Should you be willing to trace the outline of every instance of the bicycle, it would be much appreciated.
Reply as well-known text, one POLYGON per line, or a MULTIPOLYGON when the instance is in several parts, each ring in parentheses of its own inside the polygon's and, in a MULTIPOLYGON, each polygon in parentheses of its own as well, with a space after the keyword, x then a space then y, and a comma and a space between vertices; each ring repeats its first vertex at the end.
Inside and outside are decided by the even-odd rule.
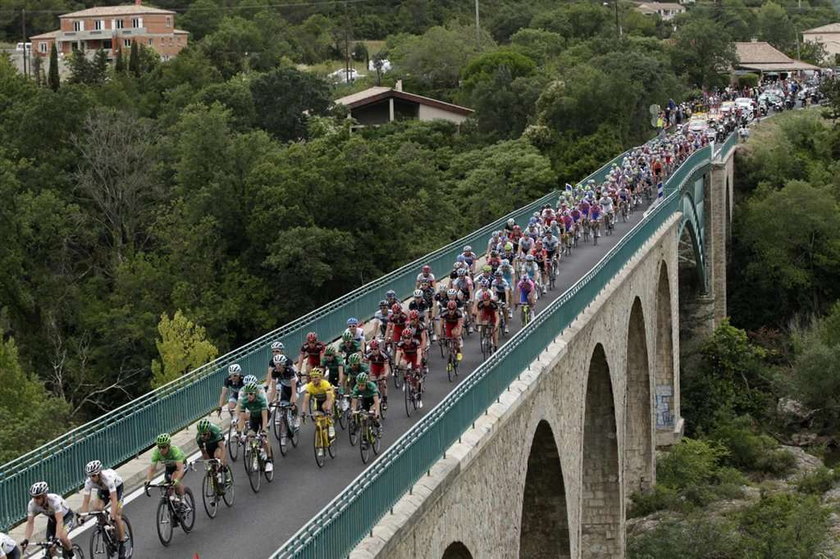
MULTIPOLYGON (((387 377, 381 377, 373 379, 376 384, 381 396, 382 400, 380 407, 380 414, 382 419, 384 420, 387 413, 388 408, 385 395, 385 390, 387 387, 387 377)), ((402 387, 402 382, 400 382, 397 390, 400 390, 402 387)), ((396 380, 395 383, 396 386, 396 380)))
POLYGON ((235 489, 232 469, 228 467, 227 471, 223 473, 220 468, 221 464, 219 460, 215 458, 200 461, 205 463, 205 473, 202 484, 202 493, 204 509, 210 519, 215 518, 218 511, 218 506, 219 500, 223 500, 227 507, 233 506, 235 498, 235 489))
POLYGON ((262 474, 270 484, 273 480, 274 474, 273 468, 270 472, 265 470, 265 465, 268 461, 268 456, 264 459, 262 453, 263 449, 263 445, 267 440, 267 436, 262 430, 259 434, 249 431, 246 437, 245 449, 243 457, 245 470, 248 477, 249 483, 253 492, 258 493, 260 489, 262 474))
POLYGON ((480 344, 483 360, 486 360, 494 352, 495 348, 493 343, 492 330, 488 325, 480 325, 480 344))
MULTIPOLYGON (((239 434, 237 430, 238 421, 234 414, 234 410, 226 406, 225 408, 230 418, 227 439, 227 448, 228 454, 232 462, 236 461, 238 457, 239 445, 234 442, 239 439, 239 434)), ((221 410, 219 410, 219 418, 221 415, 221 410)))
POLYGON ((315 420, 314 441, 315 460, 320 469, 325 465, 325 449, 333 460, 336 454, 335 438, 330 438, 329 433, 329 428, 331 416, 327 415, 320 411, 316 411, 310 415, 315 420))
POLYGON ((279 443, 280 452, 282 456, 286 456, 289 450, 288 443, 290 440, 292 447, 297 447, 299 440, 299 427, 296 426, 295 417, 292 404, 286 401, 282 401, 271 405, 274 406, 274 413, 280 415, 275 415, 273 421, 273 432, 279 443), (279 423, 277 420, 279 416, 279 423))
MULTIPOLYGON (((31 542, 30 545, 40 547, 44 552, 44 556, 48 558, 57 557, 63 557, 63 549, 61 541, 54 537, 40 542, 31 542), (62 551, 58 551, 60 548, 62 551)), ((84 559, 84 554, 78 544, 72 543, 72 549, 75 557, 79 559, 84 559)), ((70 531, 68 527, 68 532, 70 531)))
POLYGON ((178 500, 174 493, 174 483, 166 480, 163 484, 149 484, 145 491, 147 496, 151 496, 148 489, 154 487, 160 489, 161 497, 157 508, 156 517, 157 532, 162 545, 168 546, 172 538, 174 527, 180 525, 184 533, 188 533, 193 529, 195 520, 195 502, 191 489, 185 486, 182 500, 178 500))
POLYGON ((628 219, 629 213, 629 204, 625 199, 621 204, 620 209, 622 220, 622 221, 626 223, 628 219))
POLYGON ((382 431, 381 424, 374 427, 374 418, 375 414, 372 412, 366 412, 357 410, 354 414, 357 419, 355 420, 360 437, 360 452, 363 463, 366 465, 370 457, 370 451, 373 450, 374 455, 378 455, 381 449, 381 441, 382 431))
MULTIPOLYGON (((350 394, 344 393, 337 396, 333 409, 333 423, 338 423, 342 430, 346 430, 348 422, 350 405, 350 394)), ((338 390, 336 388, 336 394, 338 394, 338 390)))
POLYGON ((448 347, 447 363, 446 367, 448 379, 450 383, 458 376, 459 361, 457 360, 456 338, 453 337, 445 339, 448 347))
POLYGON ((599 230, 600 220, 593 220, 590 226, 592 230, 592 235, 594 246, 597 246, 598 242, 599 234, 599 230))
POLYGON ((411 417, 413 412, 418 406, 417 402, 421 399, 422 393, 422 375, 419 371, 403 368, 403 372, 405 380, 405 389, 404 393, 405 407, 407 417, 411 417))
POLYGON ((532 311, 530 303, 525 303, 521 305, 521 322, 523 327, 527 325, 531 321, 532 315, 532 311))
POLYGON ((611 213, 607 213, 609 214, 605 214, 604 221, 605 228, 605 232, 606 236, 611 236, 613 232, 615 223, 615 216, 611 213))
MULTIPOLYGON (((87 515, 97 519, 90 540, 90 553, 92 558, 101 557, 109 558, 117 557, 119 553, 119 541, 116 527, 107 510, 89 512, 87 515)), ((123 544, 126 559, 130 559, 133 555, 133 530, 128 519, 123 511, 122 518, 123 528, 125 540, 123 544)), ((80 523, 85 521, 79 516, 80 523)))
POLYGON ((549 290, 554 290, 556 281, 557 271, 557 263, 554 256, 552 256, 548 263, 549 290))

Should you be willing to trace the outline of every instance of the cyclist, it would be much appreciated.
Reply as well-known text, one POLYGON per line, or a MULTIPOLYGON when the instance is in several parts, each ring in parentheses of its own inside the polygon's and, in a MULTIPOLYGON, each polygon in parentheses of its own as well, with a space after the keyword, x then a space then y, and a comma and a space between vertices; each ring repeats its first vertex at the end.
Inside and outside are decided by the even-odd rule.
POLYGON ((324 353, 321 363, 321 368, 324 372, 328 380, 334 387, 338 387, 340 393, 343 392, 345 369, 345 365, 343 359, 339 358, 337 350, 332 346, 327 346, 324 353))
POLYGON ((390 307, 386 300, 381 300, 378 305, 378 309, 374 314, 374 332, 379 332, 380 336, 385 337, 386 332, 389 321, 390 307))
POLYGON ((417 310, 412 310, 408 312, 409 319, 407 329, 409 328, 413 331, 415 339, 422 344, 424 348, 428 347, 428 339, 426 336, 426 325, 423 319, 424 318, 417 310))
POLYGON ((332 406, 334 405, 335 395, 334 390, 331 384, 323 378, 323 373, 320 368, 313 368, 310 372, 310 381, 305 387, 304 398, 302 409, 305 414, 307 409, 312 416, 316 411, 320 411, 326 415, 328 419, 328 434, 331 439, 335 439, 335 430, 332 421, 332 406), (315 408, 313 411, 311 402, 314 398, 315 404, 315 408))
POLYGON ((535 311, 536 291, 536 286, 532 279, 526 275, 517 283, 517 292, 518 294, 516 306, 526 304, 530 304, 532 316, 535 311))
POLYGON ((225 447, 226 444, 224 435, 221 429, 217 426, 211 423, 209 419, 204 418, 197 423, 197 434, 195 440, 196 444, 202 453, 202 458, 206 460, 212 458, 218 459, 221 465, 221 471, 226 473, 227 469, 225 447))
MULTIPOLYGON (((249 430, 262 435, 262 439, 263 449, 261 457, 265 462, 265 471, 270 473, 273 469, 273 456, 268 437, 265 436, 268 423, 269 410, 267 401, 264 394, 260 392, 260 386, 255 382, 249 382, 244 388, 245 399, 239 401, 237 408, 241 411, 245 411, 249 412, 249 430)), ((244 414, 240 414, 239 430, 243 433, 244 427, 244 414)), ((244 441, 247 437, 242 435, 244 441)))
POLYGON ((62 551, 64 559, 72 559, 74 555, 69 533, 74 524, 74 514, 64 499, 59 495, 49 492, 48 484, 42 480, 33 484, 28 491, 32 499, 28 502, 27 513, 27 520, 24 537, 20 545, 22 551, 25 551, 29 544, 29 540, 34 530, 34 519, 39 514, 44 514, 48 519, 46 534, 47 539, 58 538, 62 545, 62 551))
POLYGON ((477 301, 478 324, 484 328, 491 328, 492 343, 494 348, 498 348, 498 325, 500 321, 499 316, 500 307, 498 302, 494 299, 490 290, 483 292, 481 300, 477 301))
POLYGON ((590 207, 589 212, 590 221, 592 224, 594 237, 600 237, 599 226, 602 216, 603 208, 597 201, 593 201, 593 203, 590 207))
POLYGON ((468 270, 472 276, 474 272, 474 262, 478 259, 478 255, 472 251, 472 246, 468 245, 464 247, 462 254, 467 265, 468 270))
POLYGON ((531 250, 534 257, 534 262, 539 270, 538 277, 538 284, 541 285, 542 293, 545 294, 548 282, 546 260, 547 262, 547 256, 541 240, 537 240, 534 244, 534 248, 531 250))
MULTIPOLYGON (((419 383, 422 383, 422 373, 421 368, 424 363, 423 348, 414 336, 414 332, 408 327, 402 334, 402 339, 397 345, 397 350, 395 359, 398 363, 414 373, 418 379, 419 383)), ((422 390, 420 390, 420 395, 418 395, 418 408, 422 408, 422 390)))
POLYGON ((367 374, 361 372, 356 378, 352 393, 352 401, 351 408, 354 413, 360 405, 362 410, 368 412, 373 411, 375 426, 379 428, 380 408, 380 396, 376 383, 369 380, 367 374))
POLYGON ((306 342, 302 345, 297 365, 297 369, 303 375, 307 374, 312 367, 317 367, 320 363, 324 351, 326 347, 324 343, 318 340, 318 335, 314 332, 309 332, 306 336, 306 342))
POLYGON ((219 416, 227 396, 228 408, 233 412, 241 389, 244 385, 242 374, 241 366, 237 364, 231 364, 228 369, 229 375, 225 380, 220 395, 218 409, 219 416))
POLYGON ((365 342, 365 338, 364 329, 357 318, 352 317, 347 319, 347 330, 344 332, 350 332, 352 339, 356 340, 362 346, 365 342))
POLYGON ((345 364, 346 364, 349 356, 362 350, 364 344, 353 338, 351 333, 347 330, 342 333, 342 340, 337 349, 338 353, 340 353, 345 364))
MULTIPOLYGON (((269 388, 267 398, 268 402, 275 402, 277 399, 277 385, 279 384, 281 389, 280 400, 290 402, 293 406, 296 402, 297 392, 298 376, 295 368, 286 355, 278 354, 273 357, 273 365, 266 380, 266 384, 269 388)), ((277 422, 280 419, 278 414, 275 419, 277 422)))
POLYGON ((21 559, 22 552, 15 541, 11 537, 0 531, 0 559, 21 559))
POLYGON ((391 308, 391 314, 389 320, 388 330, 386 334, 386 338, 390 344, 396 345, 400 341, 402 333, 406 326, 408 319, 407 314, 403 311, 402 307, 399 303, 395 303, 391 308))
MULTIPOLYGON (((427 308, 426 312, 429 324, 433 326, 437 323, 437 307, 434 303, 436 294, 435 289, 433 285, 425 282, 421 282, 420 289, 427 308)), ((433 342, 437 339, 436 332, 436 327, 431 327, 431 336, 433 342)))
POLYGON ((186 464, 187 458, 185 454, 178 446, 172 445, 171 440, 171 436, 167 433, 162 433, 155 438, 155 448, 152 453, 149 466, 147 470, 144 488, 147 495, 149 495, 148 489, 158 464, 161 463, 165 466, 165 471, 164 478, 167 483, 171 482, 179 499, 183 497, 184 493, 184 488, 181 482, 186 472, 186 464))
POLYGON ((559 243, 559 239, 550 228, 546 232, 544 237, 542 240, 544 250, 545 250, 547 262, 550 263, 549 272, 553 272, 556 276, 557 265, 559 261, 559 255, 558 251, 559 243))
POLYGON ((103 510, 107 502, 111 503, 110 516, 116 528, 119 544, 118 559, 125 559, 125 533, 121 515, 122 502, 124 487, 122 479, 114 469, 104 469, 100 460, 93 460, 86 465, 85 470, 86 478, 83 491, 83 501, 79 514, 79 521, 84 523, 84 516, 88 511, 91 499, 91 492, 96 489, 96 502, 93 510, 99 511, 103 510))
POLYGON ((365 357, 369 365, 371 380, 379 382, 383 385, 383 399, 387 401, 387 377, 392 374, 391 367, 391 357, 384 349, 378 340, 372 340, 369 346, 369 350, 365 357))
MULTIPOLYGON (((466 314, 471 314, 471 305, 473 294, 473 283, 463 268, 458 271, 458 277, 455 282, 454 286, 458 293, 458 297, 463 301, 464 309, 466 314)), ((468 326, 470 334, 473 330, 471 322, 468 326)))
POLYGON ((615 223, 615 211, 613 198, 605 191, 603 191, 601 197, 597 200, 605 217, 608 221, 608 223, 615 223))
POLYGON ((457 361, 461 361, 462 357, 460 346, 460 341, 464 318, 464 313, 459 309, 456 300, 448 301, 446 309, 442 310, 441 315, 441 319, 443 326, 443 334, 445 339, 450 339, 454 340, 457 361))
POLYGON ((520 280, 526 277, 536 284, 539 277, 540 270, 535 261, 534 254, 527 254, 525 257, 525 261, 521 269, 520 276, 520 280))
POLYGON ((270 369, 272 369, 274 365, 273 359, 274 355, 285 354, 285 347, 283 343, 279 341, 276 341, 271 344, 271 351, 272 355, 269 361, 268 366, 269 370, 266 374, 270 374, 270 369))
POLYGON ((435 282, 435 277, 429 265, 424 265, 421 270, 416 279, 416 288, 420 288, 421 284, 427 283, 434 288, 435 282))
MULTIPOLYGON (((408 303, 409 315, 409 320, 411 322, 412 312, 416 312, 419 316, 421 321, 424 321, 424 327, 425 325, 425 319, 431 318, 429 312, 430 306, 425 297, 425 294, 422 290, 418 289, 413 292, 413 299, 408 303)), ((416 326, 412 326, 413 329, 416 326)))
MULTIPOLYGON (((500 313, 504 313, 505 306, 510 314, 511 310, 511 286, 505 278, 501 270, 497 270, 494 275, 494 279, 490 287, 495 298, 499 303, 500 309, 500 313)), ((509 333, 509 326, 507 322, 505 324, 505 333, 509 333)))
POLYGON ((385 299, 388 305, 389 309, 396 303, 400 302, 394 290, 388 290, 385 295, 385 299))
POLYGON ((355 381, 355 377, 362 372, 367 373, 369 372, 369 365, 365 363, 361 353, 357 353, 349 356, 348 363, 344 370, 345 372, 344 381, 341 387, 345 388, 348 394, 351 392, 355 381))

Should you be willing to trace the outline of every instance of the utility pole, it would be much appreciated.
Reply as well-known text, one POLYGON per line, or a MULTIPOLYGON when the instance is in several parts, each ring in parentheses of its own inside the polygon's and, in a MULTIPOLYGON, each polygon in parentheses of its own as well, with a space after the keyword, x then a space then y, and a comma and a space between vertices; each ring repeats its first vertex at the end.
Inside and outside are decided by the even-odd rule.
POLYGON ((27 46, 26 26, 26 22, 25 9, 21 9, 21 19, 23 39, 23 72, 24 76, 28 76, 27 71, 27 51, 26 44, 27 46))
POLYGON ((480 33, 479 6, 479 0, 475 0, 475 16, 476 38, 477 47, 480 51, 481 48, 480 33))

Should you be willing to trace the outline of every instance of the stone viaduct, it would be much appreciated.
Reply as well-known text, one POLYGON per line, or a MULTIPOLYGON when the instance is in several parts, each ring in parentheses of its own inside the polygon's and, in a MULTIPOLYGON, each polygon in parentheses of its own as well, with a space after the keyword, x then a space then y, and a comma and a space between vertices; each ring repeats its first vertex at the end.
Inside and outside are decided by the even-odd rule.
POLYGON ((679 211, 669 219, 576 320, 519 377, 502 396, 382 520, 355 549, 350 557, 425 558, 615 558, 624 556, 626 507, 630 493, 655 484, 655 448, 672 444, 681 436, 683 425, 680 413, 680 317, 693 323, 682 331, 683 344, 711 331, 726 313, 726 258, 731 214, 734 149, 720 155, 697 183, 696 194, 704 196, 693 221, 679 211))

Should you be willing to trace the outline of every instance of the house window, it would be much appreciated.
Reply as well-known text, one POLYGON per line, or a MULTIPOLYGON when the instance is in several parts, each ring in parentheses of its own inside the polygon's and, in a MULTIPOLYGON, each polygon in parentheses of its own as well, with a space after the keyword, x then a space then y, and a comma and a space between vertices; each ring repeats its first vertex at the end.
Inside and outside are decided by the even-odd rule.
POLYGON ((47 53, 47 43, 45 42, 39 42, 39 52, 42 53, 47 53))
POLYGON ((109 39, 105 39, 102 44, 102 48, 108 50, 112 49, 112 41, 109 39))
POLYGON ((95 20, 94 23, 94 29, 97 30, 102 30, 105 28, 105 24, 104 20, 95 20))
POLYGON ((116 19, 114 22, 114 28, 117 29, 123 29, 124 27, 124 20, 120 19, 116 19))
POLYGON ((77 20, 73 22, 74 30, 75 31, 84 31, 84 21, 78 20, 77 20))
POLYGON ((124 47, 130 48, 131 46, 131 40, 129 39, 124 39, 124 47))
POLYGON ((148 41, 148 45, 151 46, 153 45, 153 39, 149 38, 148 41))
POLYGON ((131 21, 131 27, 133 28, 137 28, 141 27, 140 22, 140 18, 132 18, 131 21))
POLYGON ((171 28, 172 26, 172 17, 170 16, 166 16, 166 27, 171 28))

